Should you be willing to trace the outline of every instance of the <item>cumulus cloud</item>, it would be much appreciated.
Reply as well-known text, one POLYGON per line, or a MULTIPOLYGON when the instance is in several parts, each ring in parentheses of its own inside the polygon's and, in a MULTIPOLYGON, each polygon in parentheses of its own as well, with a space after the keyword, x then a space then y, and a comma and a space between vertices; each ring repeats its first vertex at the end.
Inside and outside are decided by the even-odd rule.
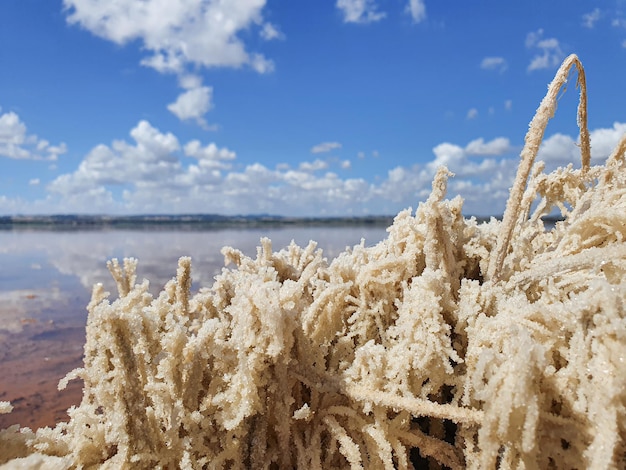
POLYGON ((15 112, 7 112, 0 115, 0 157, 6 157, 14 159, 33 160, 43 160, 56 161, 59 155, 66 153, 67 149, 66 144, 52 145, 45 139, 41 139, 34 135, 27 134, 27 128, 25 124, 15 112))
POLYGON ((180 120, 195 120, 202 128, 208 128, 208 125, 203 116, 213 107, 212 100, 212 95, 213 91, 212 87, 204 86, 197 86, 188 89, 179 95, 176 101, 167 106, 168 110, 177 116, 180 120))
MULTIPOLYGON (((503 212, 509 189, 513 181, 517 162, 513 159, 501 159, 499 160, 486 160, 480 163, 468 162, 466 166, 452 170, 454 176, 449 180, 448 185, 447 197, 451 198, 460 195, 465 199, 463 210, 465 214, 482 215, 497 215, 503 212)), ((379 198, 395 202, 397 207, 416 206, 418 202, 425 200, 430 195, 432 179, 437 168, 433 165, 427 165, 423 167, 417 165, 409 168, 398 167, 390 171, 386 179, 378 186, 373 189, 379 198)), ((446 150, 457 151, 451 143, 450 146, 440 147, 438 151, 440 157, 446 150)))
MULTIPOLYGON (((552 135, 544 140, 541 145, 536 159, 543 160, 547 164, 546 168, 549 170, 553 169, 557 166, 564 166, 572 162, 575 166, 580 164, 580 143, 579 139, 560 133, 552 135)), ((592 164, 602 164, 606 160, 621 138, 626 132, 626 123, 615 122, 611 128, 601 128, 590 131, 591 153, 591 160, 592 164)))
POLYGON ((347 23, 369 23, 378 21, 382 19, 386 16, 386 13, 378 11, 378 6, 374 0, 337 0, 336 7, 343 13, 343 21, 347 23))
MULTIPOLYGON (((429 195, 433 177, 439 166, 446 166, 455 176, 449 180, 448 198, 459 194, 465 199, 464 210, 466 214, 486 215, 502 213, 519 162, 518 149, 505 136, 490 139, 476 138, 462 145, 451 142, 443 142, 433 148, 425 163, 411 166, 398 166, 370 181, 360 178, 344 178, 329 169, 329 162, 320 159, 277 165, 273 170, 260 163, 237 164, 237 154, 233 150, 197 140, 181 143, 175 135, 159 130, 146 121, 141 121, 131 130, 129 139, 96 146, 87 154, 74 171, 60 176, 49 185, 47 198, 29 205, 0 195, 0 211, 45 212, 156 213, 187 213, 192 212, 234 214, 266 213, 303 216, 324 214, 339 215, 366 213, 392 214, 409 206, 415 206, 429 195)), ((581 160, 576 138, 565 134, 554 134, 546 138, 537 157, 546 161, 547 170, 581 160)), ((615 122, 612 127, 595 129, 590 132, 593 163, 602 163, 626 131, 626 123, 615 122)), ((332 160, 339 170, 350 168, 350 160, 332 160)))
POLYGON ((321 170, 329 168, 328 167, 328 163, 319 159, 314 160, 316 161, 310 162, 303 162, 299 165, 299 169, 306 172, 312 172, 321 170))
POLYGON ((121 45, 137 40, 141 41, 142 47, 149 55, 142 60, 142 64, 152 67, 161 72, 182 73, 187 64, 206 67, 239 67, 247 65, 260 72, 272 70, 271 62, 260 54, 248 52, 238 33, 263 24, 262 11, 267 0, 232 0, 225 2, 208 0, 178 1, 147 0, 143 1, 121 0, 104 2, 100 0, 63 0, 68 23, 78 25, 95 35, 121 45))
POLYGON ((232 165, 227 162, 234 160, 236 157, 236 153, 226 148, 219 148, 215 143, 211 143, 203 147, 199 140, 192 140, 184 146, 184 152, 186 156, 194 158, 198 160, 198 165, 200 168, 223 169, 230 169, 232 165))
POLYGON ((372 189, 375 198, 379 201, 389 201, 397 206, 415 206, 420 200, 424 200, 428 195, 433 173, 427 169, 421 168, 418 164, 411 167, 405 167, 399 166, 389 170, 384 180, 377 186, 372 189))
POLYGON ((507 69, 508 65, 506 60, 502 57, 486 57, 481 61, 480 68, 487 70, 495 70, 501 73, 507 69))
POLYGON ((323 142, 312 147, 311 149, 311 153, 315 154, 320 153, 324 153, 329 152, 333 150, 338 149, 342 147, 342 144, 338 142, 323 142))
POLYGON ((275 25, 264 21, 262 12, 267 0, 232 0, 226 1, 210 0, 174 1, 152 0, 119 0, 104 2, 100 0, 63 0, 68 23, 79 26, 97 36, 121 45, 134 41, 141 42, 141 49, 147 53, 140 63, 163 73, 173 73, 179 76, 180 85, 184 89, 175 102, 166 107, 181 120, 193 120, 206 130, 214 130, 217 126, 209 126, 203 116, 212 108, 212 87, 203 86, 198 76, 187 74, 190 69, 221 67, 239 68, 246 66, 262 74, 272 72, 275 64, 259 52, 249 51, 241 36, 249 36, 251 31, 266 41, 285 37, 275 25))
POLYGON ((467 164, 466 154, 463 148, 455 144, 444 142, 433 148, 433 152, 436 158, 426 165, 431 169, 433 173, 440 167, 444 166, 454 172, 459 170, 459 169, 467 164))
POLYGON ((80 164, 77 170, 72 173, 62 175, 55 179, 48 187, 52 192, 67 195, 94 192, 98 194, 108 193, 106 186, 116 186, 149 184, 158 181, 162 182, 168 180, 170 176, 180 172, 180 163, 173 153, 179 150, 180 146, 177 138, 171 133, 163 134, 146 121, 140 121, 136 127, 131 130, 130 135, 135 140, 135 144, 130 144, 125 141, 114 141, 111 146, 101 144, 92 149, 80 164))
POLYGON ((406 8, 407 12, 411 15, 412 18, 415 23, 419 23, 426 18, 426 12, 424 0, 409 0, 406 8))
POLYGON ((526 39, 525 44, 527 48, 535 53, 527 69, 529 71, 558 67, 564 58, 564 54, 560 46, 559 41, 555 38, 543 38, 544 32, 542 28, 536 31, 528 33, 526 39))
MULTIPOLYGON (((342 179, 332 172, 326 172, 329 163, 318 159, 312 162, 302 162, 295 171, 288 165, 280 165, 273 171, 258 162, 235 170, 232 164, 237 158, 235 152, 212 143, 205 145, 196 139, 182 145, 174 134, 161 132, 146 121, 140 121, 130 132, 131 141, 118 140, 109 145, 98 145, 87 154, 75 171, 60 176, 47 186, 55 212, 62 208, 63 212, 146 213, 214 212, 230 214, 266 212, 305 215, 312 215, 323 209, 338 214, 346 213, 370 198, 369 184, 361 179, 342 179), (189 165, 182 156, 194 159, 189 165)), ((17 202, 8 200, 0 204, 0 209, 16 206, 17 202)))
POLYGON ((596 22, 600 19, 601 15, 601 12, 599 8, 595 8, 594 10, 590 12, 585 14, 582 16, 583 22, 583 26, 590 29, 594 27, 596 22))
POLYGON ((570 136, 560 133, 556 133, 547 138, 544 139, 540 147, 537 155, 537 159, 549 163, 553 163, 556 165, 550 165, 550 167, 557 165, 565 165, 580 159, 577 155, 580 155, 576 145, 576 140, 570 136))
POLYGON ((591 159, 595 164, 603 163, 617 145, 620 140, 626 133, 626 123, 615 122, 612 128, 601 128, 590 131, 591 153, 591 159))
POLYGON ((510 111, 512 108, 512 104, 513 106, 512 100, 508 99, 510 100, 505 100, 504 104, 504 108, 508 111, 510 111))
POLYGON ((465 152, 469 155, 486 156, 496 156, 503 155, 512 151, 513 149, 508 138, 502 137, 498 137, 486 143, 483 138, 476 139, 468 143, 465 148, 465 152))

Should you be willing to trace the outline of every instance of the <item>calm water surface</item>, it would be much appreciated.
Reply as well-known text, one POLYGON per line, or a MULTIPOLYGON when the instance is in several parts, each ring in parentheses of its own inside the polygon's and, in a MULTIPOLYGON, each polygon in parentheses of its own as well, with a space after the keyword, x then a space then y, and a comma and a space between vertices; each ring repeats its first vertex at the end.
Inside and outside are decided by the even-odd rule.
POLYGON ((289 227, 291 228, 198 231, 160 230, 27 231, 0 231, 0 338, 23 331, 26 325, 41 323, 84 325, 86 317, 85 307, 89 299, 92 286, 96 283, 103 283, 108 291, 115 295, 116 289, 106 266, 107 259, 133 257, 139 259, 138 280, 149 279, 152 293, 158 293, 166 282, 175 276, 178 257, 192 256, 193 289, 212 285, 214 276, 225 266, 220 249, 227 244, 251 256, 255 256, 260 238, 268 236, 272 241, 274 251, 284 248, 293 240, 301 246, 306 246, 310 240, 315 240, 328 259, 334 258, 348 246, 352 246, 364 239, 367 246, 374 245, 386 236, 385 228, 351 227, 289 227))
POLYGON ((193 290, 211 285, 224 265, 221 247, 230 245, 254 257, 261 237, 270 237, 274 251, 284 248, 293 240, 302 247, 314 239, 330 261, 347 247, 360 243, 362 237, 368 247, 386 237, 385 227, 288 227, 290 228, 197 231, 168 230, 0 231, 0 400, 10 400, 16 408, 11 415, 0 415, 0 428, 17 422, 34 427, 64 419, 65 402, 55 395, 56 382, 70 370, 81 365, 84 331, 87 315, 86 308, 93 284, 101 281, 114 299, 117 293, 105 262, 112 258, 134 257, 138 259, 138 280, 149 279, 152 293, 157 294, 166 282, 175 276, 178 257, 192 256, 193 290), (51 415, 42 422, 36 415, 51 415))

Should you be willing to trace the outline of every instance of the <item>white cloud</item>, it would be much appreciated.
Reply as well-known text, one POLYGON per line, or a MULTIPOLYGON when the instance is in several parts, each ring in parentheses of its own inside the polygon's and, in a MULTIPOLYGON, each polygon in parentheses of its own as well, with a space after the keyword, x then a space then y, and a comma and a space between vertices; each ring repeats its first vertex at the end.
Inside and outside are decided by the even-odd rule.
POLYGON ((199 140, 192 140, 184 146, 184 152, 186 156, 196 158, 200 167, 205 168, 209 168, 230 169, 231 165, 225 162, 236 159, 236 153, 226 148, 218 148, 215 143, 211 143, 203 148, 199 140))
POLYGON ((612 128, 602 128, 596 129, 590 132, 591 154, 592 162, 599 164, 603 163, 617 145, 620 140, 626 133, 626 123, 615 122, 612 128))
POLYGON ((259 73, 263 74, 272 72, 274 69, 274 65, 273 61, 266 59, 263 55, 259 54, 252 54, 250 63, 253 69, 259 73))
POLYGON ((142 49, 151 54, 141 62, 162 72, 182 73, 188 64, 206 67, 237 67, 248 65, 260 72, 271 70, 270 62, 258 53, 249 53, 238 34, 263 23, 262 11, 267 0, 239 0, 221 1, 205 0, 175 1, 153 0, 136 1, 130 0, 103 1, 99 0, 63 0, 68 23, 79 25, 93 34, 121 45, 136 40, 142 41, 142 49))
POLYGON ((481 62, 480 68, 487 70, 496 70, 501 73, 505 71, 508 67, 507 61, 502 57, 485 57, 481 62))
POLYGON ((497 156, 509 153, 512 149, 509 139, 504 137, 499 137, 485 143, 483 138, 476 139, 467 144, 465 151, 468 155, 489 156, 497 156))
POLYGON ((29 185, 34 186, 36 186, 40 184, 40 179, 38 178, 33 178, 29 180, 29 185))
MULTIPOLYGON (((347 213, 354 205, 364 203, 370 196, 368 183, 361 179, 341 179, 333 172, 319 173, 328 168, 328 163, 319 159, 312 162, 302 162, 297 170, 290 169, 288 165, 279 165, 276 170, 271 170, 259 163, 254 163, 241 170, 233 170, 230 163, 236 160, 236 153, 213 143, 204 145, 195 139, 182 146, 173 134, 161 132, 146 121, 142 121, 130 132, 133 142, 115 141, 110 145, 99 145, 90 151, 74 172, 61 175, 48 186, 53 211, 123 213, 177 213, 184 212, 253 213, 266 212, 304 215, 326 210, 336 214, 347 213), (181 153, 198 161, 187 165, 181 153)), ((15 206, 16 201, 4 201, 0 209, 15 206)))
MULTIPOLYGON (((61 175, 48 186, 50 210, 56 212, 150 213, 213 212, 230 214, 265 212, 304 215, 313 215, 325 211, 330 214, 345 214, 360 205, 364 206, 371 197, 370 184, 361 179, 343 179, 333 172, 324 172, 329 163, 318 159, 312 162, 302 162, 297 170, 290 169, 289 165, 278 165, 275 171, 255 162, 241 170, 233 170, 230 163, 236 160, 235 152, 212 143, 205 146, 195 139, 182 146, 173 134, 161 132, 146 121, 141 121, 131 132, 132 143, 125 141, 115 141, 110 145, 99 145, 90 151, 74 172, 61 175), (187 165, 181 153, 198 161, 187 165)), ((19 206, 19 201, 5 199, 0 204, 0 211, 19 206)), ((345 161, 339 163, 343 168, 348 167, 345 161)))
MULTIPOLYGON (((509 188, 513 182, 517 161, 513 159, 502 159, 498 161, 490 159, 486 159, 479 163, 467 161, 457 168, 448 168, 456 175, 449 179, 447 197, 452 198, 459 194, 465 199, 463 209, 466 214, 487 215, 502 214, 509 188)), ((386 179, 378 186, 372 189, 376 196, 381 199, 394 202, 396 207, 416 206, 418 202, 425 200, 430 195, 432 178, 439 167, 430 163, 424 167, 414 166, 409 168, 403 167, 398 167, 390 171, 386 179)), ((437 158, 443 157, 446 152, 450 151, 454 154, 463 148, 451 144, 445 143, 437 149, 437 158)), ((459 164, 464 160, 460 159, 459 164)))
POLYGON ((508 99, 510 100, 505 100, 504 105, 505 110, 510 111, 512 108, 512 104, 513 106, 512 100, 508 99))
MULTIPOLYGON (((397 167, 388 171, 387 176, 377 187, 373 188, 374 197, 378 200, 389 201, 396 206, 404 207, 415 206, 420 200, 424 200, 428 195, 426 192, 431 184, 431 180, 432 172, 421 168, 417 165, 409 168, 403 167, 397 167)), ((378 212, 374 210, 371 212, 378 212)))
POLYGON ((196 89, 202 87, 202 78, 195 74, 183 74, 179 76, 179 86, 186 90, 196 89))
POLYGON ((547 163, 553 163, 563 165, 574 162, 579 159, 575 140, 571 136, 559 133, 556 133, 547 138, 544 139, 539 149, 537 156, 537 160, 541 160, 547 163))
POLYGON ((543 35, 543 29, 540 29, 535 32, 529 32, 526 37, 525 44, 526 48, 530 48, 534 47, 543 35))
POLYGON ((466 117, 468 120, 472 120, 478 117, 478 111, 476 108, 472 108, 468 110, 466 117))
POLYGON ((110 147, 100 144, 89 152, 76 171, 59 176, 49 186, 50 191, 64 195, 69 195, 85 193, 98 194, 105 194, 109 192, 104 186, 140 185, 166 181, 173 175, 179 173, 181 167, 178 160, 173 154, 181 148, 177 139, 172 133, 164 134, 152 126, 146 121, 140 121, 136 127, 131 130, 130 135, 135 141, 134 146, 124 141, 114 141, 110 147))
POLYGON ((299 169, 306 172, 312 172, 321 170, 329 168, 328 167, 328 163, 319 159, 314 160, 316 161, 310 162, 303 162, 299 165, 299 169))
POLYGON ((550 68, 555 68, 559 66, 564 57, 564 54, 560 47, 559 41, 554 38, 543 39, 544 32, 542 28, 536 31, 528 33, 525 42, 527 48, 536 52, 527 69, 529 72, 535 70, 550 68))
POLYGON ((369 23, 378 21, 384 18, 387 15, 383 12, 377 11, 377 6, 375 0, 337 0, 336 7, 342 11, 344 23, 369 23))
POLYGON ((583 20, 583 25, 587 28, 592 28, 594 27, 596 22, 600 19, 601 15, 601 12, 599 8, 595 8, 592 12, 584 14, 582 18, 583 20))
MULTIPOLYGON (((336 7, 342 12, 344 22, 349 23, 358 23, 365 24, 379 21, 386 17, 386 13, 378 10, 378 6, 376 0, 337 0, 336 7)), ((424 0, 408 0, 405 10, 416 24, 422 21, 426 18, 426 10, 424 0)))
POLYGON ((340 162, 340 165, 342 169, 350 169, 351 167, 351 161, 349 160, 344 160, 340 162))
POLYGON ((275 26, 270 23, 265 23, 262 28, 260 33, 261 37, 265 40, 284 39, 284 34, 281 33, 275 26))
POLYGON ((406 9, 413 19, 414 23, 418 23, 426 18, 426 12, 424 0, 409 0, 406 9))
POLYGON ((246 66, 262 74, 274 71, 274 63, 259 52, 249 51, 244 43, 242 36, 249 37, 251 30, 265 40, 279 39, 285 37, 276 26, 263 20, 262 12, 267 0, 141 0, 114 0, 110 1, 92 0, 63 0, 68 23, 78 25, 95 35, 120 45, 135 41, 141 42, 141 50, 147 52, 140 64, 153 68, 161 73, 176 73, 179 77, 179 84, 186 91, 180 94, 175 102, 168 105, 168 109, 182 120, 194 120, 206 130, 215 130, 217 126, 209 126, 203 116, 212 108, 212 87, 202 86, 200 77, 187 71, 203 68, 224 67, 238 68, 246 66))
MULTIPOLYGON (((360 178, 344 178, 328 170, 329 162, 320 159, 276 165, 275 170, 258 163, 237 166, 237 156, 233 150, 197 140, 181 144, 174 134, 158 130, 146 121, 141 121, 131 130, 129 141, 119 140, 107 145, 98 145, 88 153, 73 172, 61 175, 49 185, 47 198, 30 203, 0 195, 0 213, 14 212, 179 213, 192 212, 234 214, 266 213, 303 216, 324 214, 335 215, 366 213, 392 214, 409 206, 415 206, 429 196, 433 175, 443 164, 456 175, 448 182, 448 198, 459 194, 465 199, 464 210, 466 214, 501 214, 519 162, 517 149, 504 137, 474 139, 463 145, 444 141, 433 148, 429 161, 422 165, 398 166, 370 182, 360 178)), ((538 156, 546 161, 548 170, 580 159, 576 138, 563 134, 555 134, 545 139, 538 156)), ((626 130, 626 123, 617 122, 611 127, 591 130, 592 159, 594 164, 603 162, 626 130)), ((350 160, 331 160, 340 168, 349 169, 350 160)))
POLYGON ((180 120, 188 120, 193 119, 202 127, 207 127, 207 123, 203 116, 213 107, 212 100, 212 87, 203 86, 189 88, 178 96, 177 100, 167 106, 168 110, 177 116, 180 120))
POLYGON ((311 153, 315 154, 320 153, 324 153, 329 152, 335 149, 338 149, 342 147, 341 143, 337 142, 323 142, 312 147, 311 149, 311 153))
POLYGON ((467 163, 466 154, 463 148, 457 145, 445 142, 433 147, 433 152, 435 156, 435 159, 427 164, 433 173, 440 167, 444 166, 454 172, 467 163))
POLYGON ((17 114, 13 112, 9 112, 0 116, 0 142, 6 145, 13 144, 18 145, 24 143, 26 134, 26 126, 19 118, 17 114))
POLYGON ((27 128, 16 113, 12 112, 8 112, 0 115, 0 157, 6 157, 14 159, 35 160, 43 160, 56 161, 58 156, 67 152, 66 144, 62 143, 56 146, 52 146, 47 140, 38 138, 36 135, 31 135, 27 134, 27 128))
MULTIPOLYGON (((572 163, 576 166, 580 164, 581 158, 579 140, 567 135, 557 133, 543 140, 538 153, 537 159, 545 161, 549 170, 558 166, 562 166, 572 163)), ((602 164, 608 157, 616 146, 619 141, 626 132, 626 123, 615 122, 611 128, 601 128, 590 131, 591 153, 592 164, 602 164)))
POLYGON ((626 19, 622 18, 614 18, 613 20, 612 18, 611 24, 613 27, 626 28, 626 19))

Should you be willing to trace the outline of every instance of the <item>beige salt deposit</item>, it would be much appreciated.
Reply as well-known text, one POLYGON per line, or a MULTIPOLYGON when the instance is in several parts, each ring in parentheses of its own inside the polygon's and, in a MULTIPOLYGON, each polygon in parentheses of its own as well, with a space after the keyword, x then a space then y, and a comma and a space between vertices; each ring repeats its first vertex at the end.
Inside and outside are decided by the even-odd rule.
MULTIPOLYGON (((604 166, 591 167, 583 69, 575 56, 569 56, 559 70, 533 120, 503 221, 480 224, 462 216, 462 198, 445 200, 448 171, 442 168, 436 175, 431 196, 412 213, 409 209, 398 214, 385 240, 368 249, 361 243, 328 262, 314 243, 273 252, 270 240, 264 238, 254 260, 229 247, 222 252, 235 269, 224 269, 212 286, 190 296, 191 259, 180 258, 177 275, 155 299, 148 291, 148 281, 136 282, 134 259, 108 265, 118 285, 119 298, 111 302, 101 286, 95 285, 90 305, 83 368, 71 372, 61 385, 78 376, 85 381, 82 404, 69 410, 70 422, 34 431, 16 426, 0 432, 0 468, 160 468, 411 469, 413 459, 430 468, 626 468, 626 282, 626 138, 621 141, 604 166), (533 162, 558 96, 573 65, 579 70, 582 168, 563 167, 547 175, 533 162), (541 217, 558 207, 565 219, 546 231, 541 217)), ((10 412, 10 404, 0 403, 0 412, 10 412)))

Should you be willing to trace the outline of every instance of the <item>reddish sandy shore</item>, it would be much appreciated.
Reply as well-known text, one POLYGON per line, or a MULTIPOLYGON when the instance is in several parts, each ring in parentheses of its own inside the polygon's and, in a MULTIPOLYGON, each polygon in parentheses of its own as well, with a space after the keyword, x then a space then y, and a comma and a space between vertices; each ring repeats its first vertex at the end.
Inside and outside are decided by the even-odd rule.
POLYGON ((64 391, 57 391, 58 382, 67 372, 82 365, 83 348, 85 333, 84 327, 56 327, 45 325, 26 325, 21 333, 0 335, 0 401, 10 401, 14 408, 11 413, 0 415, 0 430, 15 424, 33 429, 45 426, 54 426, 56 423, 69 420, 66 410, 73 405, 78 405, 82 397, 82 381, 78 380, 72 381, 64 391))

